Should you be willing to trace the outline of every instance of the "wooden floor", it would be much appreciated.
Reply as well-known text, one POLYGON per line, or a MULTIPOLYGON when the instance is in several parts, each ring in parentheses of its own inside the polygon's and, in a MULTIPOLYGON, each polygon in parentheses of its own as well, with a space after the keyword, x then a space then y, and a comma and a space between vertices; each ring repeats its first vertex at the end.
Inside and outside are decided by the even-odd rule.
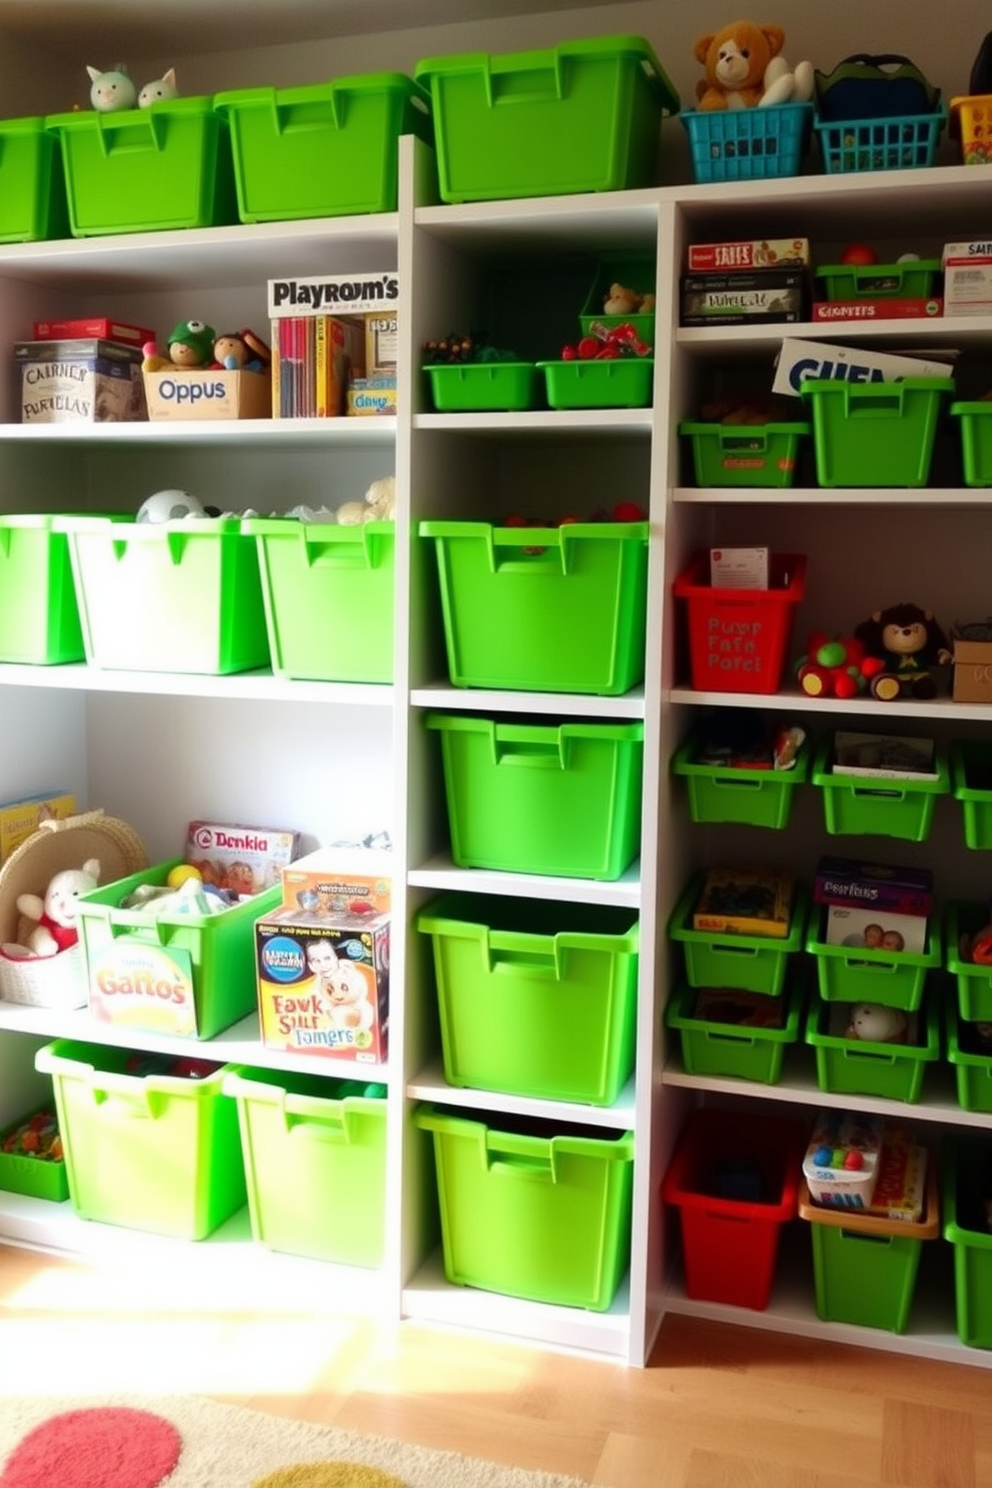
POLYGON ((316 1297, 312 1309, 264 1296, 251 1314, 218 1304, 175 1276, 144 1269, 100 1268, 0 1246, 0 1396, 129 1392, 200 1394, 301 1419, 375 1433, 518 1465, 572 1474, 608 1488, 988 1488, 992 1483, 992 1372, 672 1317, 666 1322, 652 1367, 638 1370, 403 1324, 399 1329, 333 1313, 316 1297))

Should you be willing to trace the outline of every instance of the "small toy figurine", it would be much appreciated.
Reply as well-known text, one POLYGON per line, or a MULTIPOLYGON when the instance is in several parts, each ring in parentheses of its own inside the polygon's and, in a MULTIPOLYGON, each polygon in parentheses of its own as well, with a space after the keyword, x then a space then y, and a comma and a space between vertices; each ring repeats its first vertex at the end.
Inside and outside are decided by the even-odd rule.
POLYGON ((169 68, 161 78, 146 83, 141 89, 137 96, 137 107, 146 108, 157 102, 174 99, 179 95, 176 83, 175 68, 169 68))
POLYGON ((26 949, 33 955, 47 957, 74 946, 79 938, 76 923, 78 897, 97 888, 101 865, 95 858, 85 861, 80 870, 65 870, 55 874, 49 882, 43 897, 28 893, 18 895, 16 902, 18 911, 27 920, 36 922, 26 939, 26 949))
POLYGON ((93 108, 100 112, 116 112, 134 108, 136 103, 136 89, 123 62, 107 72, 88 66, 86 70, 91 80, 90 98, 93 108))
POLYGON ((854 1006, 846 1033, 847 1038, 880 1043, 907 1043, 909 1034, 909 1018, 904 1010, 892 1007, 862 1003, 854 1006))
POLYGON ((867 656, 864 641, 853 637, 836 637, 831 639, 823 631, 814 631, 809 635, 806 651, 796 664, 796 677, 802 691, 812 697, 852 698, 867 689, 870 679, 885 668, 882 659, 867 656))
POLYGON ((706 76, 697 83, 696 91, 699 110, 729 110, 811 100, 814 92, 814 70, 810 62, 801 62, 793 70, 781 55, 785 37, 783 29, 773 25, 760 26, 748 21, 739 21, 726 26, 716 33, 703 36, 696 41, 694 52, 696 60, 704 66, 706 76))
POLYGON ((192 319, 180 322, 174 327, 168 338, 169 358, 173 366, 186 369, 197 369, 209 364, 217 334, 214 328, 202 320, 192 319))
POLYGON ((213 347, 214 366, 225 370, 264 371, 269 364, 268 348, 254 333, 248 330, 224 333, 215 340, 213 347))
POLYGON ((910 603, 903 603, 877 611, 855 628, 854 637, 864 644, 866 655, 882 660, 884 666, 871 678, 870 689, 873 696, 885 702, 904 696, 928 700, 936 695, 936 684, 930 673, 931 667, 949 664, 952 660, 948 640, 932 613, 910 603))

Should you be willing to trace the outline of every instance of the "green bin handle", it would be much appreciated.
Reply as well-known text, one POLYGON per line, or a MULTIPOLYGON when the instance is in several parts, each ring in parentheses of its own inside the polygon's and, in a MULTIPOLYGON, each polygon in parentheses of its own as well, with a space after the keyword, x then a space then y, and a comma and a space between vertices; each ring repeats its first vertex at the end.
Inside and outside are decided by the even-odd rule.
POLYGON ((561 58, 556 54, 552 67, 536 67, 525 70, 511 59, 504 61, 498 58, 488 59, 485 74, 486 103, 489 108, 502 105, 529 104, 544 100, 561 101, 564 92, 561 58))
POLYGON ((362 535, 353 542, 332 542, 318 538, 309 539, 301 530, 300 539, 303 545, 306 564, 310 568, 318 567, 346 570, 379 569, 383 563, 384 535, 377 533, 371 533, 363 526, 360 530, 362 535))
MULTIPOLYGON (((318 116, 313 107, 292 102, 278 102, 273 89, 272 105, 274 132, 279 136, 291 131, 313 130, 327 127, 327 118, 318 116)), ((325 98, 321 100, 321 107, 326 106, 332 126, 339 131, 343 129, 346 121, 347 104, 343 93, 338 91, 336 85, 330 84, 325 98)))
POLYGON ((545 744, 537 742, 499 740, 494 735, 493 740, 495 761, 498 766, 551 770, 560 770, 565 767, 564 754, 565 740, 555 740, 545 744))
POLYGON ((115 1112, 119 1110, 132 1118, 157 1120, 164 1114, 166 1099, 164 1092, 148 1087, 147 1081, 141 1081, 141 1090, 132 1092, 107 1086, 92 1086, 91 1090, 94 1106, 107 1105, 108 1109, 115 1112))
POLYGON ((153 108, 126 111, 139 116, 124 123, 119 114, 97 112, 98 137, 102 154, 106 157, 116 148, 147 147, 148 138, 155 153, 162 153, 166 146, 167 120, 153 108))
POLYGON ((521 1155, 505 1155, 490 1161, 489 1170, 495 1177, 531 1179, 536 1182, 555 1182, 551 1159, 519 1154, 521 1155))

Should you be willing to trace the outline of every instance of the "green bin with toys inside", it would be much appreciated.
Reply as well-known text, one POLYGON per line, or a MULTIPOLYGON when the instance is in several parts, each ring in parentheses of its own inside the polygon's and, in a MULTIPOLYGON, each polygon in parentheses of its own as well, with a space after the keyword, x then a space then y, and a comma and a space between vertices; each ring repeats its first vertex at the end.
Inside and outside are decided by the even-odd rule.
POLYGON ((783 937, 735 930, 720 931, 709 928, 694 928, 694 918, 704 886, 705 874, 699 873, 691 878, 671 914, 667 929, 668 937, 682 944, 687 979, 692 987, 732 988, 779 997, 785 989, 787 971, 796 952, 801 951, 809 904, 808 892, 803 885, 795 884, 783 937))
POLYGON ((790 820, 797 786, 804 784, 808 775, 810 752, 808 741, 804 738, 796 750, 788 767, 774 765, 770 747, 767 761, 739 764, 700 757, 706 741, 706 732, 695 730, 685 739, 672 758, 671 770, 685 780, 691 820, 697 823, 733 823, 777 829, 784 829, 790 820))
POLYGON ((956 420, 960 436, 964 481, 968 487, 992 487, 992 398, 986 397, 978 400, 952 402, 949 411, 956 420))
POLYGON ((992 1023, 992 907, 977 901, 951 901, 947 904, 945 921, 946 969, 955 979, 958 1005, 961 1018, 969 1022, 992 1023), (975 937, 981 932, 984 943, 978 950, 981 960, 975 961, 975 937))
POLYGON ((927 973, 941 967, 943 954, 941 929, 935 917, 931 915, 927 922, 925 948, 922 952, 898 951, 828 943, 825 938, 826 912, 821 905, 812 918, 806 942, 806 951, 815 958, 817 981, 820 997, 826 1002, 862 1002, 913 1011, 919 1008, 922 1001, 927 973))
POLYGON ((800 395, 811 414, 818 485, 822 487, 917 488, 928 484, 937 429, 946 399, 954 392, 955 383, 950 377, 908 376, 899 381, 856 384, 824 378, 805 378, 800 385, 800 395))
POLYGON ((943 1143, 942 1158, 943 1236, 953 1246, 956 1330, 961 1343, 973 1348, 992 1349, 992 1227, 989 1222, 992 1209, 992 1132, 960 1132, 943 1143))
POLYGON ((935 747, 930 778, 893 778, 881 770, 877 776, 835 772, 835 744, 833 735, 827 735, 819 744, 812 764, 811 782, 821 791, 826 832, 833 835, 881 835, 919 842, 926 841, 930 833, 936 800, 950 791, 950 764, 945 750, 940 746, 935 747))
POLYGON ((814 997, 807 1015, 805 1040, 814 1050, 819 1089, 834 1094, 872 1096, 910 1103, 919 1102, 926 1070, 937 1063, 941 1053, 939 1004, 936 996, 930 996, 916 1011, 907 1011, 888 1005, 827 1002, 814 997))
POLYGON ((980 740, 956 741, 951 748, 951 772, 954 797, 961 806, 965 845, 970 849, 981 850, 992 848, 992 748, 985 742, 980 740))
POLYGON ((695 988, 684 982, 675 989, 665 1011, 666 1026, 679 1032, 683 1067, 689 1075, 735 1078, 766 1084, 778 1084, 786 1049, 797 1044, 802 1000, 801 983, 795 979, 781 997, 733 989, 695 988))
POLYGON ((678 425, 679 434, 688 442, 696 485, 701 488, 737 486, 750 487, 786 488, 794 485, 801 444, 810 434, 811 426, 807 421, 772 421, 744 426, 701 420, 683 420, 678 425))

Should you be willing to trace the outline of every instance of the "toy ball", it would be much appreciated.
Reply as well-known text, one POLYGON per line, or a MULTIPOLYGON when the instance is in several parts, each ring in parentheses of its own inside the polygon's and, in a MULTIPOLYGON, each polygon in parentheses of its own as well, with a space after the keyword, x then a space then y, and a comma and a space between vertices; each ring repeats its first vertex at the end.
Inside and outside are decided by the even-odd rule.
POLYGON ((202 876, 199 870, 190 864, 179 864, 168 872, 166 880, 168 887, 172 889, 178 889, 185 883, 192 880, 202 883, 202 876))
POLYGON ((166 489, 157 492, 147 498, 139 507, 136 517, 137 523, 156 523, 185 518, 205 517, 206 513, 198 498, 188 492, 176 489, 166 489))
POLYGON ((840 262, 845 265, 854 266, 861 266, 872 265, 878 262, 876 253, 869 245, 862 243, 855 243, 848 246, 842 253, 840 257, 840 262))

